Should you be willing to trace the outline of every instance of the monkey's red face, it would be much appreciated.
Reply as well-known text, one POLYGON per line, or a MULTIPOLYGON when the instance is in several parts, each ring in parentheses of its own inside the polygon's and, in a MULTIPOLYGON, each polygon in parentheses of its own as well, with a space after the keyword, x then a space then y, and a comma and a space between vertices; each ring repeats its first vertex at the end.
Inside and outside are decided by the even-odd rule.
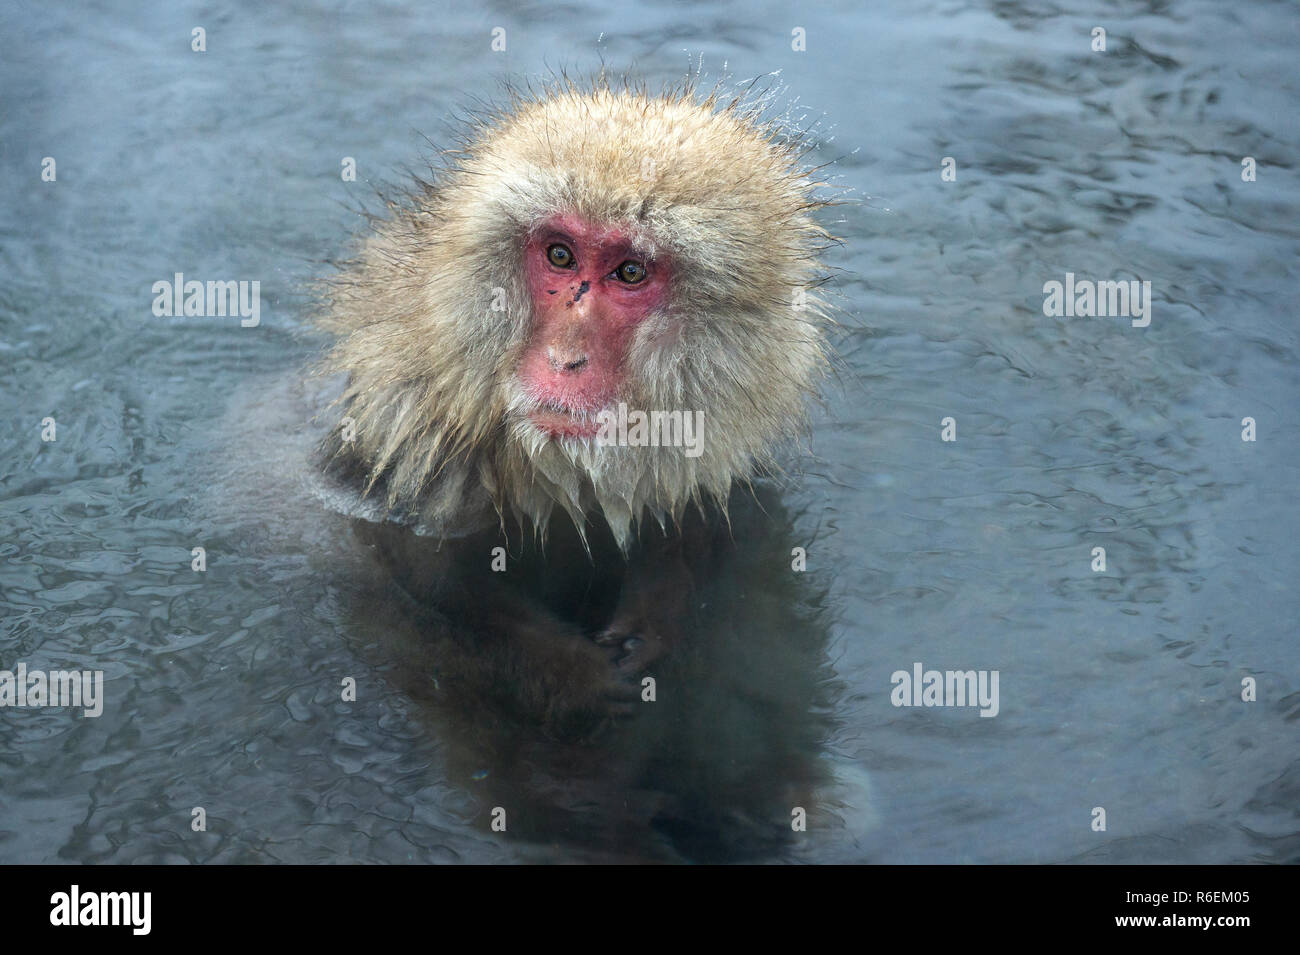
POLYGON ((652 261, 635 249, 629 235, 620 229, 570 216, 559 216, 536 229, 524 248, 524 265, 533 312, 533 327, 517 373, 527 396, 539 406, 529 417, 535 427, 553 436, 592 437, 598 432, 595 413, 609 406, 619 394, 627 372, 627 354, 637 326, 666 303, 671 267, 661 256, 652 261))

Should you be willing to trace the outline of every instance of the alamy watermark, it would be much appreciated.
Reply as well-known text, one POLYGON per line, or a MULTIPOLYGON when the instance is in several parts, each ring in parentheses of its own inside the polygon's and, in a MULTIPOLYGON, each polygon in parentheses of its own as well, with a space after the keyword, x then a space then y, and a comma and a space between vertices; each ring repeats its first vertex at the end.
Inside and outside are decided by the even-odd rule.
POLYGON ((1064 283, 1054 280, 1044 283, 1042 290, 1044 295, 1043 314, 1049 317, 1131 317, 1131 327, 1146 328, 1151 322, 1151 282, 1134 280, 1106 280, 1076 279, 1074 272, 1066 272, 1064 283))
POLYGON ((682 447, 686 457, 699 457, 702 453, 704 416, 702 411, 629 411, 626 403, 620 401, 617 411, 605 408, 596 415, 598 426, 596 440, 597 446, 666 447, 682 447))
POLYGON ((99 717, 103 710, 103 671, 29 670, 25 663, 19 663, 14 671, 0 669, 0 707, 82 707, 86 717, 99 717))
POLYGON ((57 892, 50 896, 51 909, 49 920, 52 926, 129 926, 135 936, 148 935, 151 930, 151 891, 100 892, 82 891, 79 885, 71 884, 69 892, 57 892))
POLYGON ((896 670, 891 676, 892 685, 891 702, 896 707, 931 706, 979 706, 981 717, 995 717, 1000 710, 999 695, 1000 670, 986 670, 924 670, 922 662, 914 662, 912 671, 896 670))
POLYGON ((242 327, 250 328, 260 325, 260 281, 211 281, 185 280, 182 273, 175 273, 173 281, 160 280, 153 283, 152 292, 156 296, 151 307, 156 317, 213 317, 240 316, 242 327))

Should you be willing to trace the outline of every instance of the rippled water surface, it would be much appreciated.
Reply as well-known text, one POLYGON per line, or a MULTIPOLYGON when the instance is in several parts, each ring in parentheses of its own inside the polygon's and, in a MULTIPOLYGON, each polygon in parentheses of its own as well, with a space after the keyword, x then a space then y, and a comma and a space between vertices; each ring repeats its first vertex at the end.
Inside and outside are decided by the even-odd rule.
POLYGON ((1123 4, 851 2, 812 11, 786 4, 332 4, 289 11, 261 4, 7 5, 0 14, 0 409, 0 667, 102 669, 107 702, 98 720, 53 709, 0 710, 0 862, 668 860, 1237 862, 1300 860, 1297 651, 1297 274, 1300 20, 1289 2, 1123 4), (353 207, 448 134, 447 119, 511 75, 590 70, 603 62, 659 82, 682 77, 690 62, 735 81, 772 74, 780 111, 815 131, 847 202, 834 210, 841 372, 816 415, 812 451, 767 531, 778 557, 794 542, 809 547, 809 573, 795 582, 781 558, 717 582, 716 602, 746 626, 702 640, 696 654, 718 682, 694 687, 696 705, 582 745, 530 737, 439 706, 426 683, 420 631, 361 562, 344 521, 303 493, 292 381, 323 343, 309 331, 304 286, 361 226, 353 207), (262 321, 153 317, 151 284, 174 274, 261 281, 262 321), (1045 317, 1042 285, 1066 274, 1151 281, 1151 320, 1045 317), (1000 713, 890 705, 891 673, 924 667, 998 670, 1000 713), (787 831, 797 801, 812 802, 809 833, 787 831), (745 693, 757 678, 782 705, 759 709, 745 693), (506 834, 488 826, 494 805, 513 814, 506 834), (341 181, 341 157, 357 158, 358 182, 341 181), (342 678, 358 680, 358 702, 339 700, 342 678), (1106 27, 1107 51, 1090 50, 1092 27, 1106 27), (196 26, 207 29, 207 53, 189 50, 196 26), (194 546, 206 548, 207 572, 190 569, 194 546), (494 26, 506 28, 507 51, 491 52, 494 26), (39 178, 45 156, 57 160, 57 182, 39 178), (191 831, 192 808, 206 809, 207 831, 191 831), (956 160, 956 182, 940 179, 942 157, 956 160), (807 52, 791 50, 793 28, 806 30, 807 52))

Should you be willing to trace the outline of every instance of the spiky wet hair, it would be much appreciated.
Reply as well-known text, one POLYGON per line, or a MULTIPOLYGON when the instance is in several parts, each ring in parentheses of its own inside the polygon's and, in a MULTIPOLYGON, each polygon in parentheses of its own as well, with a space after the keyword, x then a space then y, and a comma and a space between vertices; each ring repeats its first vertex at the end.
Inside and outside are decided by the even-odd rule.
POLYGON ((461 148, 446 152, 431 178, 388 205, 355 257, 328 283, 321 324, 340 337, 320 370, 347 375, 340 403, 356 435, 350 442, 335 428, 323 450, 330 467, 382 499, 389 515, 415 521, 433 533, 453 533, 470 514, 512 515, 542 532, 557 505, 581 528, 599 511, 624 546, 641 518, 675 522, 690 503, 725 502, 733 484, 774 465, 773 450, 804 422, 804 406, 826 364, 827 307, 817 290, 824 279, 820 258, 830 239, 814 218, 824 184, 803 163, 809 142, 767 115, 761 98, 699 93, 691 82, 658 92, 602 76, 584 85, 561 79, 539 89, 511 90, 506 104, 473 119, 461 148), (668 255, 673 265, 672 287, 664 307, 636 327, 618 400, 635 410, 703 411, 703 453, 689 458, 681 448, 597 446, 590 439, 547 437, 528 425, 516 370, 533 322, 521 254, 530 232, 558 213, 621 227, 649 260, 668 255))

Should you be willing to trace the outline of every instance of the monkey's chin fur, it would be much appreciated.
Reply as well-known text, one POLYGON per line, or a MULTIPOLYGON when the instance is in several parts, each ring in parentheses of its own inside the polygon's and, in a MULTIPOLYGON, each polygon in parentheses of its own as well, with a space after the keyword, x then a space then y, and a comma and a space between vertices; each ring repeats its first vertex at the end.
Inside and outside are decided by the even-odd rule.
POLYGON ((600 512, 621 546, 628 546, 638 521, 648 515, 663 525, 678 521, 689 502, 703 503, 701 491, 723 505, 738 467, 743 474, 752 470, 752 462, 727 462, 721 474, 707 473, 709 462, 688 455, 683 447, 630 446, 597 441, 600 411, 613 412, 609 407, 596 411, 553 411, 516 388, 507 413, 508 431, 506 446, 513 461, 503 462, 507 470, 520 469, 530 474, 530 481, 515 484, 510 503, 517 516, 528 516, 542 533, 556 506, 569 514, 581 531, 592 512, 600 512), (573 433, 539 425, 538 414, 548 412, 574 424, 573 433))

